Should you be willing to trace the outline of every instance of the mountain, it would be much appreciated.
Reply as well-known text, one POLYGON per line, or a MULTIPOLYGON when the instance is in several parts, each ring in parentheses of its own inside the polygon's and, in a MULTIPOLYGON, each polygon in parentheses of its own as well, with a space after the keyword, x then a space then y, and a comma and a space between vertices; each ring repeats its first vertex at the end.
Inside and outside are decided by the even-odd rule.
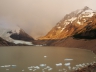
POLYGON ((87 38, 85 37, 90 38, 95 38, 96 36, 96 12, 88 7, 86 5, 83 9, 79 9, 70 13, 71 14, 66 14, 63 19, 56 24, 56 26, 51 29, 52 30, 48 32, 46 36, 38 38, 40 39, 38 40, 43 40, 46 39, 44 40, 49 39, 61 39, 66 38, 72 36, 79 38, 77 37, 80 36, 82 37, 80 38, 87 38))
POLYGON ((44 45, 51 46, 55 46, 73 48, 79 48, 91 50, 96 54, 96 12, 88 7, 87 6, 82 9, 74 11, 69 14, 65 15, 63 19, 57 23, 55 27, 54 27, 48 32, 46 36, 42 37, 40 37, 36 42, 35 40, 34 44, 44 45))
POLYGON ((35 40, 30 36, 22 29, 20 29, 18 34, 17 32, 16 32, 10 35, 11 38, 18 40, 31 41, 35 40))
POLYGON ((19 44, 26 45, 33 45, 32 42, 33 41, 35 40, 24 31, 24 30, 17 26, 13 27, 12 29, 12 27, 8 28, 2 27, 0 27, 0 37, 3 41, 2 44, 1 42, 0 45, 1 43, 3 46, 3 42, 5 42, 6 43, 5 46, 6 44, 12 45, 12 44, 17 45, 21 45, 19 44), (11 44, 10 44, 10 43, 11 43, 11 44))
POLYGON ((8 42, 0 37, 0 46, 10 46, 8 45, 14 46, 16 44, 9 42, 8 42))

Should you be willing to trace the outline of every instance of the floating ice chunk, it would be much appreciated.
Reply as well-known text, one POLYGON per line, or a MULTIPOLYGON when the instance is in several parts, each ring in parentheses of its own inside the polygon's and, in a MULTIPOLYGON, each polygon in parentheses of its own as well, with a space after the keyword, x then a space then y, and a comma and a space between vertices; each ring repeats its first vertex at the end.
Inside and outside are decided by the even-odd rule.
POLYGON ((55 65, 57 66, 62 66, 62 63, 58 63, 58 64, 55 65))
POLYGON ((49 66, 47 66, 43 69, 48 69, 49 72, 52 68, 49 66))
POLYGON ((62 71, 62 69, 57 70, 60 71, 62 71))
POLYGON ((77 65, 81 67, 82 67, 82 64, 77 65))
POLYGON ((31 66, 31 68, 34 68, 36 66, 31 66))
POLYGON ((38 66, 36 66, 33 68, 40 69, 40 67, 38 66))
POLYGON ((63 68, 64 71, 67 69, 63 68))
POLYGON ((31 66, 29 67, 27 68, 29 69, 34 68, 31 66))
POLYGON ((28 69, 31 70, 33 69, 28 69))
POLYGON ((47 56, 44 56, 45 59, 47 56))
POLYGON ((6 67, 4 66, 0 66, 0 67, 4 68, 2 67, 6 67))
POLYGON ((93 65, 92 61, 90 64, 93 65))
POLYGON ((45 67, 48 68, 52 68, 49 66, 45 67))
POLYGON ((78 69, 76 67, 72 67, 73 71, 74 70, 78 69))
POLYGON ((68 66, 68 69, 71 70, 71 66, 68 66))
POLYGON ((18 65, 11 65, 15 67, 16 66, 18 65))
POLYGON ((23 69, 22 71, 24 71, 23 69))
POLYGON ((41 72, 46 72, 44 70, 41 72))
POLYGON ((87 67, 85 66, 90 65, 90 63, 86 63, 86 65, 84 62, 83 64, 75 65, 78 67, 87 67))
POLYGON ((12 65, 11 64, 12 68, 16 68, 17 65, 12 65))
POLYGON ((63 59, 69 61, 74 59, 63 59))
POLYGON ((52 70, 52 68, 49 68, 48 71, 52 70))
POLYGON ((76 67, 79 67, 81 65, 76 65, 76 67))
POLYGON ((70 63, 66 63, 63 65, 68 66, 70 65, 70 63))
POLYGON ((40 64, 41 67, 46 66, 46 64, 40 64))
POLYGON ((32 70, 35 71, 36 71, 36 69, 32 70))
POLYGON ((84 63, 81 65, 85 66, 87 64, 84 63))
POLYGON ((10 67, 12 65, 5 65, 5 67, 10 67))

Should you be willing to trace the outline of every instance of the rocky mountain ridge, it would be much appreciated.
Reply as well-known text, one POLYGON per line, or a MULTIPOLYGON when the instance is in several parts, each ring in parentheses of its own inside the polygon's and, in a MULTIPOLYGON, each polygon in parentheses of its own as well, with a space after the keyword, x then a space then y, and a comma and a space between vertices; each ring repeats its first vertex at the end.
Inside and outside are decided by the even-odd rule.
POLYGON ((36 41, 34 41, 34 44, 42 45, 51 46, 55 46, 71 48, 76 48, 87 49, 93 51, 96 55, 96 12, 95 12, 91 9, 87 7, 84 8, 76 11, 66 15, 61 21, 57 23, 55 27, 54 26, 50 32, 49 30, 49 32, 46 36, 42 37, 41 37, 36 41), (76 18, 76 19, 74 18, 75 16, 76 18))
POLYGON ((84 32, 96 29, 96 12, 91 9, 90 8, 86 6, 87 7, 85 7, 82 9, 74 11, 69 14, 65 15, 63 19, 56 24, 56 26, 51 29, 52 30, 48 32, 46 36, 38 38, 40 39, 38 40, 42 40, 46 39, 44 40, 49 39, 61 39, 66 38, 71 36, 76 35, 80 33, 84 33, 84 32))

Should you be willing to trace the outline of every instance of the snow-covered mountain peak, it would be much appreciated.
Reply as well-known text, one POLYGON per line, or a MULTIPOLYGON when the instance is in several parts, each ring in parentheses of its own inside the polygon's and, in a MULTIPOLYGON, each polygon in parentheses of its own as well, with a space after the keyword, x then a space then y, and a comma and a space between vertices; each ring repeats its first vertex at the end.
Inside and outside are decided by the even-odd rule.
POLYGON ((11 32, 14 33, 18 33, 19 34, 21 28, 19 26, 15 25, 8 25, 4 24, 2 25, 2 23, 0 26, 0 30, 4 30, 3 31, 5 30, 11 33, 11 32))
POLYGON ((96 12, 88 7, 86 5, 84 8, 80 9, 77 10, 65 15, 63 19, 57 23, 57 25, 45 36, 40 39, 45 39, 43 38, 48 39, 53 39, 64 38, 70 36, 71 36, 77 32, 84 27, 92 23, 93 24, 95 24, 96 12))
POLYGON ((9 26, 8 28, 3 26, 4 27, 0 26, 0 37, 9 42, 11 42, 17 44, 22 44, 33 45, 32 42, 28 41, 25 40, 29 38, 31 41, 32 39, 32 37, 31 37, 26 33, 23 31, 22 33, 22 29, 20 27, 16 26, 9 26), (15 39, 10 36, 12 36, 18 38, 19 39, 15 39), (13 35, 14 35, 15 36, 13 36, 13 35))
POLYGON ((19 35, 20 31, 20 28, 18 27, 16 27, 12 29, 13 34, 14 33, 18 33, 19 35))
MULTIPOLYGON (((70 13, 65 15, 63 19, 59 22, 57 24, 57 28, 59 28, 60 28, 62 21, 63 22, 62 26, 63 25, 61 28, 64 27, 63 28, 62 32, 64 29, 65 29, 68 24, 72 24, 74 20, 75 21, 76 19, 77 21, 77 24, 82 25, 82 23, 80 23, 79 19, 80 21, 80 19, 88 17, 92 17, 94 15, 94 11, 88 7, 86 5, 83 9, 79 9, 70 13), (78 20, 77 20, 77 19, 78 19, 78 20), (59 26, 59 27, 58 27, 58 26, 59 26)), ((84 19, 83 19, 84 21, 86 20, 84 19)))
POLYGON ((93 10, 87 6, 86 5, 83 9, 84 11, 87 10, 93 10))

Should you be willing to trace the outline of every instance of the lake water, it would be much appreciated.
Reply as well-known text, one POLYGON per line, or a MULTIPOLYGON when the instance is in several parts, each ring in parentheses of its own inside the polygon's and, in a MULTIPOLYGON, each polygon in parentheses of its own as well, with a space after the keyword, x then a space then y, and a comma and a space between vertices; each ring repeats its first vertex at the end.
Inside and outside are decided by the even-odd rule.
POLYGON ((81 68, 90 64, 94 63, 96 60, 96 55, 91 52, 92 51, 81 49, 72 48, 56 47, 44 47, 28 46, 12 46, 10 47, 0 47, 0 72, 69 72, 79 68, 81 68))

